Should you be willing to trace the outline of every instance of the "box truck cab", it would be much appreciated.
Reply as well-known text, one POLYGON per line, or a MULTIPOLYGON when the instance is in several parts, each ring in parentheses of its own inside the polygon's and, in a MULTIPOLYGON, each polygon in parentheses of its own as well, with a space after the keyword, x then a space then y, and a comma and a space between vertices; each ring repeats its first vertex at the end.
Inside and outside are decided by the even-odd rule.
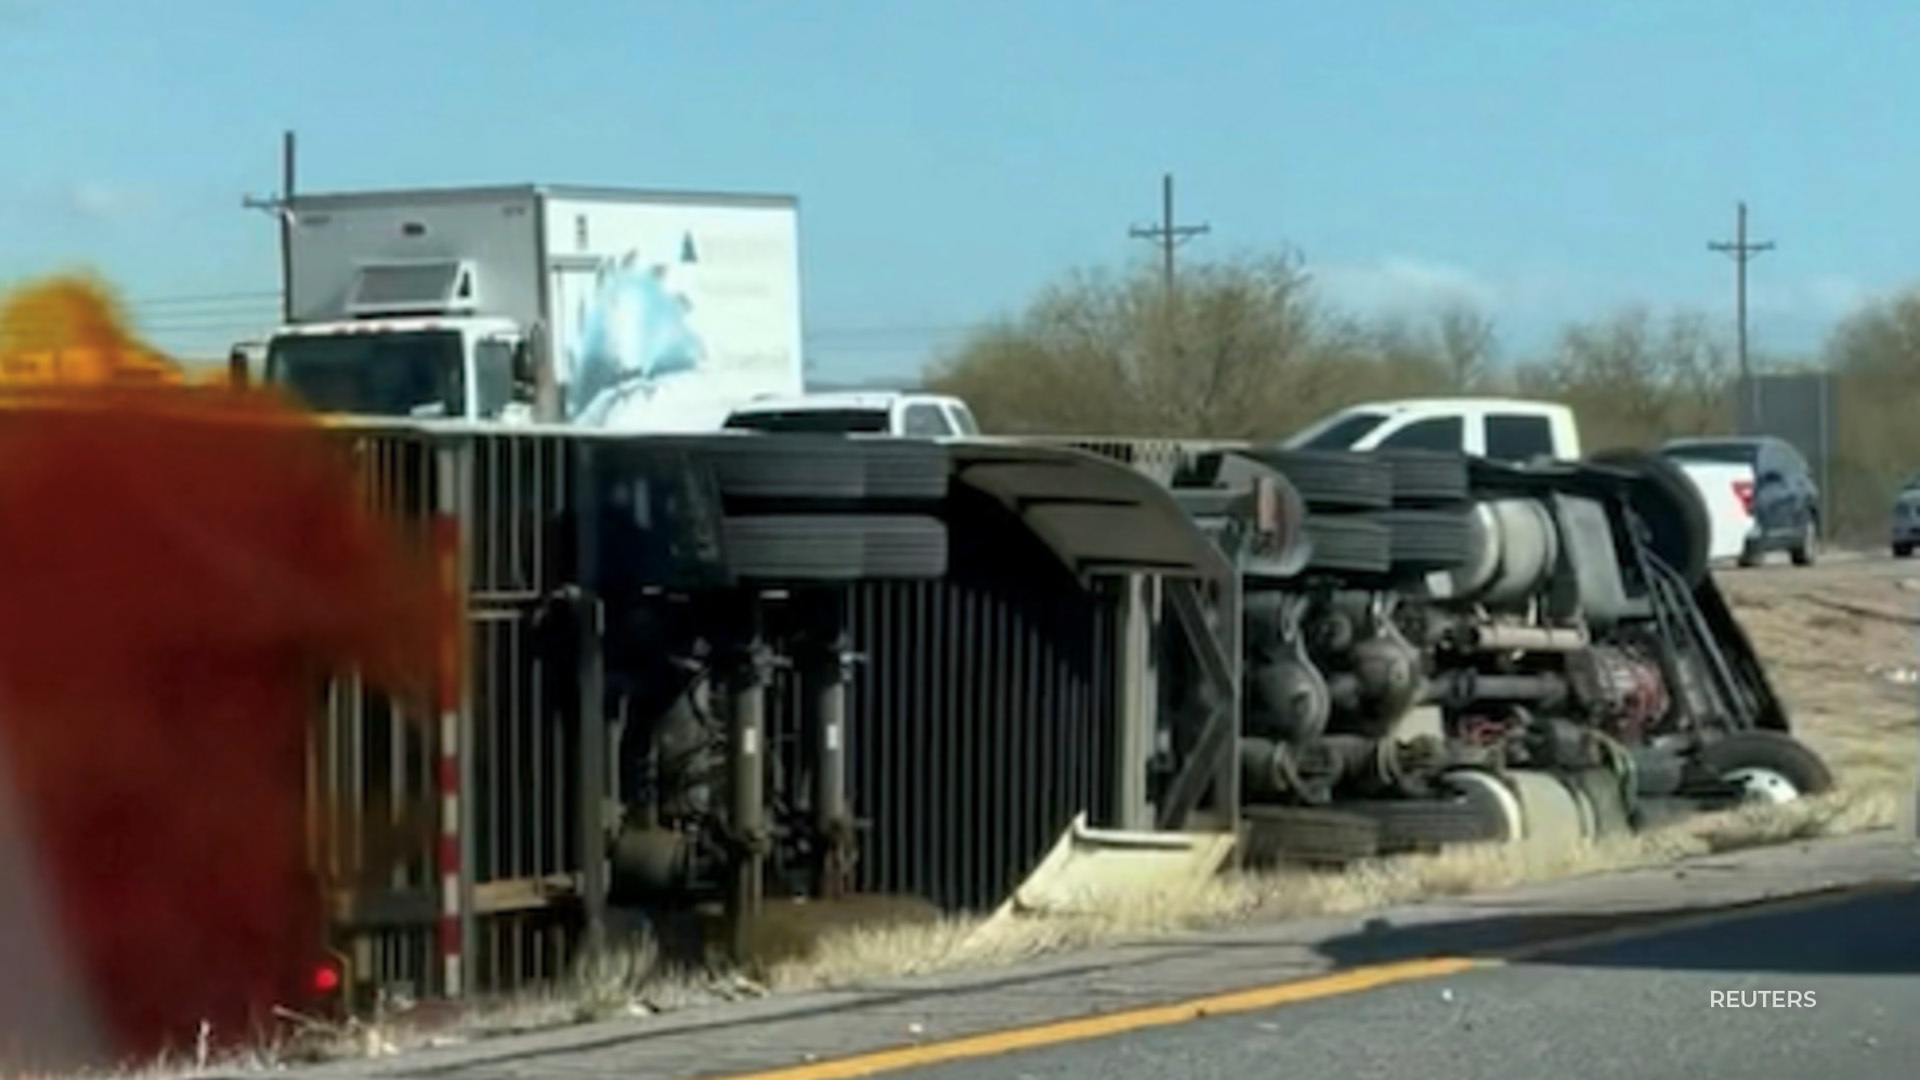
POLYGON ((533 420, 538 404, 538 379, 527 329, 502 318, 446 317, 330 322, 284 327, 268 344, 265 362, 266 378, 319 412, 382 417, 445 418, 508 422, 533 420))
POLYGON ((797 204, 786 196, 710 195, 527 185, 521 186, 301 195, 287 205, 290 320, 267 339, 260 375, 320 411, 368 416, 541 422, 636 431, 716 431, 734 407, 763 394, 799 394, 802 382, 797 204))

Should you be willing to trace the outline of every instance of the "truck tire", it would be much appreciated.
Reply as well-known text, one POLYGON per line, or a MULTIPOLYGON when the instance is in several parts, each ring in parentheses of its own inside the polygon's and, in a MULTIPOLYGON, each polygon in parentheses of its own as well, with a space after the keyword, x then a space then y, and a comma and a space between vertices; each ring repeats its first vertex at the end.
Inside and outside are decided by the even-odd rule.
POLYGON ((946 447, 930 440, 890 439, 858 439, 864 458, 865 496, 870 502, 900 505, 936 505, 947 497, 952 472, 951 457, 946 447))
POLYGON ((925 504, 937 503, 945 497, 952 468, 945 448, 933 442, 804 435, 759 435, 714 439, 702 444, 703 457, 711 464, 722 498, 739 501, 925 504))
POLYGON ((1242 814, 1245 831, 1244 865, 1250 869, 1263 869, 1286 863, 1341 865, 1379 855, 1379 827, 1372 817, 1329 808, 1264 805, 1244 805, 1242 814))
POLYGON ((1374 453, 1389 464, 1392 476, 1392 504, 1397 507, 1430 507, 1455 503, 1468 499, 1470 492, 1468 461, 1464 454, 1414 450, 1382 450, 1374 453))
POLYGON ((1472 555, 1473 534, 1470 509, 1395 509, 1380 515, 1390 531, 1390 543, 1393 568, 1400 571, 1425 572, 1456 569, 1466 564, 1472 555))
POLYGON ((1379 829, 1381 855, 1432 853, 1446 847, 1469 844, 1503 843, 1512 840, 1505 815, 1487 800, 1471 795, 1450 795, 1442 797, 1342 802, 1339 808, 1372 818, 1379 829))
POLYGON ((1362 574, 1386 574, 1392 567, 1391 533, 1387 525, 1368 516, 1354 515, 1310 515, 1304 523, 1303 530, 1310 544, 1310 553, 1306 562, 1306 572, 1362 574))
POLYGON ((787 583, 895 579, 937 579, 947 574, 949 549, 945 523, 931 517, 912 515, 794 515, 729 516, 723 522, 723 544, 729 569, 738 580, 769 583, 787 583))
POLYGON ((860 449, 848 440, 835 436, 795 435, 743 435, 702 441, 700 448, 713 473, 721 497, 732 500, 788 500, 857 502, 866 495, 866 465, 860 449))
POLYGON ((1695 759, 1698 770, 1714 781, 1740 781, 1757 793, 1783 802, 1832 792, 1835 784, 1831 770, 1815 752, 1790 734, 1771 730, 1746 730, 1725 735, 1703 746, 1695 759))
POLYGON ((1248 457, 1280 472, 1298 492, 1309 510, 1381 510, 1392 505, 1393 473, 1391 464, 1371 454, 1343 451, 1261 449, 1242 452, 1248 457))
POLYGON ((1794 566, 1804 567, 1813 565, 1818 555, 1820 540, 1818 519, 1811 516, 1803 527, 1801 535, 1789 550, 1790 560, 1794 566))

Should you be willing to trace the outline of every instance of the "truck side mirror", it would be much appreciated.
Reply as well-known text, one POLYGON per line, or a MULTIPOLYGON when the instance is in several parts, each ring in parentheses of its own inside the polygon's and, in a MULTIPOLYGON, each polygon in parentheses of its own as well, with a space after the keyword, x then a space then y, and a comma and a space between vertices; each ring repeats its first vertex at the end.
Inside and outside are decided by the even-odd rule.
POLYGON ((236 346, 230 352, 228 359, 228 381, 230 386, 237 389, 244 388, 249 384, 250 372, 247 353, 244 348, 236 346))

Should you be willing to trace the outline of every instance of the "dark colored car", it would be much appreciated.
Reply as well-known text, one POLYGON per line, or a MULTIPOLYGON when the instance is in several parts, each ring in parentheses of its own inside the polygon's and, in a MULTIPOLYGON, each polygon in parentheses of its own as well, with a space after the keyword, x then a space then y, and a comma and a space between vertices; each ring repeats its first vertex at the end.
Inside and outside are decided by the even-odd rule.
POLYGON ((1894 557, 1905 558, 1912 556, 1920 542, 1920 473, 1906 479, 1895 496, 1891 510, 1891 550, 1894 557))
POLYGON ((1753 471, 1754 486, 1741 494, 1754 521, 1739 560, 1742 566, 1757 566, 1769 552, 1786 551, 1795 565, 1810 565, 1816 557, 1822 520, 1819 489, 1806 458, 1788 441, 1772 436, 1729 436, 1674 439, 1661 446, 1662 455, 1679 462, 1705 462, 1748 465, 1753 471))

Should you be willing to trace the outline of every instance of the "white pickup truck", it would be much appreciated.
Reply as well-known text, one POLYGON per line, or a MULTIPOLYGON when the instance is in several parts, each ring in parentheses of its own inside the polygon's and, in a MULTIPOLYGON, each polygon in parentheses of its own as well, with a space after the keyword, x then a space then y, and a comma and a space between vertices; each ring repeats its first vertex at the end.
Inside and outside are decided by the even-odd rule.
POLYGON ((1710 560, 1716 562, 1742 560, 1748 549, 1755 522, 1754 505, 1755 479, 1751 466, 1718 461, 1695 459, 1666 454, 1667 458, 1687 475, 1701 495, 1711 523, 1710 560))
POLYGON ((743 431, 861 435, 887 435, 910 438, 936 438, 976 436, 980 430, 968 405, 957 397, 920 392, 880 391, 876 392, 828 392, 799 395, 767 395, 735 408, 725 420, 725 429, 743 431))
POLYGON ((1557 403, 1509 398, 1434 397, 1373 402, 1342 409, 1285 440, 1288 449, 1360 450, 1403 449, 1462 452, 1495 460, 1519 462, 1542 458, 1577 459, 1582 455, 1577 422, 1571 408, 1557 403))
MULTIPOLYGON (((1364 403, 1335 412, 1284 441, 1289 449, 1411 449, 1462 452, 1495 460, 1518 462, 1543 458, 1577 460, 1583 453, 1576 417, 1570 407, 1554 402, 1512 398, 1428 397, 1364 403)), ((1753 531, 1754 474, 1750 466, 1669 455, 1700 491, 1712 525, 1709 558, 1715 561, 1740 559, 1753 531)))
POLYGON ((1794 565, 1809 565, 1817 559, 1822 523, 1821 491, 1806 457, 1786 439, 1767 435, 1729 435, 1672 439, 1660 447, 1661 454, 1688 472, 1705 495, 1715 521, 1715 555, 1737 558, 1743 566, 1758 566, 1773 552, 1785 552, 1794 565))

